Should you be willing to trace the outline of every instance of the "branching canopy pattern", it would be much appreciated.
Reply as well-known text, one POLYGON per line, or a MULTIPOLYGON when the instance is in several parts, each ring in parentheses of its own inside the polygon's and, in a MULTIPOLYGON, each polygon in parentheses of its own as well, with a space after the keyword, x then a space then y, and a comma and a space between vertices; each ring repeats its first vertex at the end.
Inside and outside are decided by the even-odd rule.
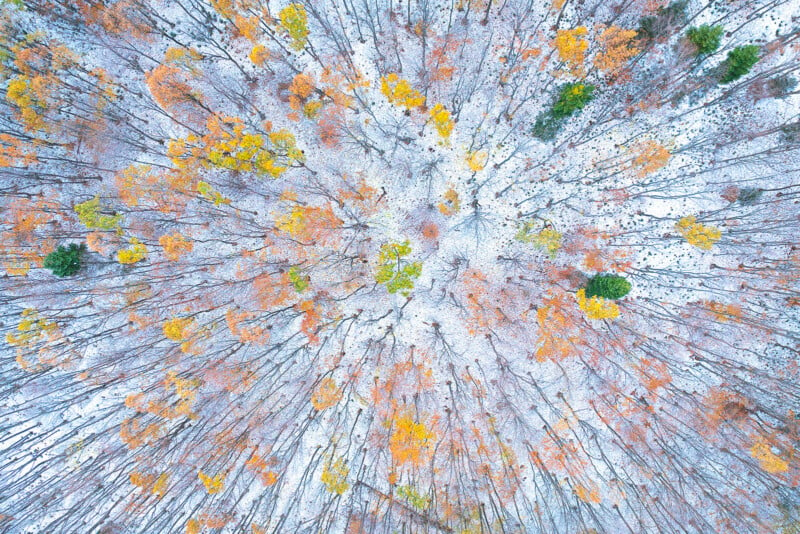
POLYGON ((800 531, 800 117, 798 0, 4 0, 0 13, 0 531, 18 534, 429 533, 795 533, 800 531))

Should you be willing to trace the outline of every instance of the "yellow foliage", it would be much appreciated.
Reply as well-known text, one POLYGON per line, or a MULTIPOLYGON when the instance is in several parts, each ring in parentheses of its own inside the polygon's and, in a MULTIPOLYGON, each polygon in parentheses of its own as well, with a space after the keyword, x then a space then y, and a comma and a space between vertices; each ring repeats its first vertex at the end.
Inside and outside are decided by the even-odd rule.
POLYGON ((130 241, 131 247, 117 251, 117 261, 122 264, 132 264, 145 259, 148 251, 145 245, 135 238, 131 238, 130 241))
POLYGON ((430 111, 431 120, 439 135, 445 140, 449 138, 452 132, 454 125, 450 112, 446 110, 442 104, 436 104, 430 111))
POLYGON ((16 329, 18 333, 7 333, 5 339, 8 344, 19 347, 29 346, 43 340, 56 331, 58 327, 56 323, 39 317, 37 309, 29 308, 22 311, 21 315, 22 319, 16 329))
MULTIPOLYGON (((223 196, 220 192, 216 190, 208 183, 204 181, 198 181, 197 186, 197 192, 205 199, 214 203, 215 206, 230 204, 231 200, 223 196)), ((236 164, 234 159, 233 165, 236 164)))
POLYGON ((338 403, 342 397, 342 392, 333 379, 327 376, 326 378, 322 379, 314 391, 311 398, 311 402, 315 409, 321 411, 338 403))
POLYGON ((329 492, 341 495, 345 493, 351 485, 346 480, 349 473, 349 469, 341 457, 334 462, 326 466, 321 475, 321 480, 329 492))
POLYGON ((130 483, 140 488, 146 492, 162 498, 166 492, 169 480, 169 474, 165 472, 161 473, 156 479, 156 476, 151 474, 146 474, 138 471, 134 471, 129 474, 130 483))
POLYGON ((202 527, 200 523, 197 519, 191 518, 193 519, 188 520, 186 526, 185 534, 200 534, 202 527))
POLYGON ((456 190, 452 186, 443 194, 444 201, 438 204, 438 208, 441 213, 447 216, 452 216, 460 210, 460 199, 456 190))
POLYGON ((152 488, 151 493, 159 497, 163 497, 165 495, 169 482, 169 473, 163 472, 158 478, 155 482, 152 488))
POLYGON ((27 76, 20 76, 9 80, 5 98, 19 109, 19 117, 27 130, 44 130, 46 125, 43 114, 47 107, 47 98, 51 89, 46 78, 37 76, 31 78, 27 76))
POLYGON ((568 64, 571 70, 576 71, 581 70, 585 57, 585 53, 588 47, 588 40, 583 38, 588 32, 587 27, 581 26, 570 30, 558 30, 554 41, 554 45, 558 53, 560 60, 568 64))
POLYGON ((588 299, 585 297, 585 289, 581 289, 575 294, 578 300, 579 308, 585 313, 588 318, 597 320, 602 319, 612 319, 618 317, 620 313, 619 307, 614 302, 599 296, 594 296, 588 299))
POLYGON ((203 55, 197 50, 192 48, 174 47, 170 47, 165 51, 164 58, 165 62, 184 67, 194 74, 200 73, 194 65, 194 63, 203 59, 203 55))
MULTIPOLYGON (((190 135, 182 139, 172 139, 169 143, 167 153, 175 166, 181 169, 194 170, 201 164, 207 167, 213 166, 241 172, 254 172, 261 175, 267 174, 277 178, 290 166, 305 159, 301 150, 297 147, 294 136, 286 130, 271 132, 267 135, 246 132, 244 122, 239 118, 214 116, 209 117, 207 124, 209 134, 202 137, 190 135)), ((230 202, 204 182, 198 182, 198 191, 205 198, 218 204, 230 202)))
POLYGON ((175 318, 165 321, 162 328, 165 337, 171 340, 180 342, 185 340, 190 334, 189 329, 194 322, 194 318, 183 318, 175 317, 175 318))
POLYGON ((225 474, 218 474, 214 477, 210 477, 201 471, 198 472, 198 477, 205 487, 207 492, 210 494, 215 494, 220 492, 224 487, 225 474))
POLYGON ((313 100, 315 101, 307 102, 303 107, 303 114, 308 118, 312 119, 316 117, 323 106, 322 102, 317 100, 313 100))
POLYGON ((480 151, 469 152, 466 157, 466 161, 468 166, 471 171, 476 172, 484 169, 488 161, 488 151, 484 150, 478 150, 480 151))
POLYGON ((587 503, 592 503, 599 504, 602 500, 599 493, 596 489, 588 489, 584 486, 579 484, 574 487, 574 491, 577 497, 583 501, 587 503))
POLYGON ((381 78, 381 93, 386 96, 390 103, 410 109, 423 106, 425 103, 425 97, 418 91, 412 88, 408 81, 400 78, 396 73, 391 73, 381 78))
POLYGON ((435 434, 426 427, 423 423, 415 421, 411 414, 407 412, 388 422, 392 427, 389 443, 389 447, 394 461, 398 464, 410 463, 418 466, 433 446, 433 442, 436 438, 435 434))
POLYGON ((759 438, 750 449, 751 455, 758 460, 762 469, 770 473, 775 474, 786 472, 789 467, 788 463, 784 459, 772 452, 770 446, 759 438))
POLYGON ((279 18, 282 26, 288 33, 292 41, 292 47, 296 50, 301 50, 305 45, 309 32, 307 24, 307 15, 304 6, 298 3, 293 3, 279 11, 279 18))
POLYGON ((253 47, 248 57, 252 63, 258 66, 263 66, 267 61, 270 57, 270 51, 266 46, 258 44, 253 47))
POLYGON ((553 228, 544 228, 534 236, 532 237, 531 241, 536 247, 547 251, 548 255, 552 258, 554 258, 562 243, 562 234, 553 228))
POLYGON ((710 250, 716 242, 720 240, 721 236, 721 230, 714 226, 701 224, 697 222, 695 216, 685 216, 678 221, 675 226, 676 230, 686 239, 688 243, 698 248, 705 250, 710 250))

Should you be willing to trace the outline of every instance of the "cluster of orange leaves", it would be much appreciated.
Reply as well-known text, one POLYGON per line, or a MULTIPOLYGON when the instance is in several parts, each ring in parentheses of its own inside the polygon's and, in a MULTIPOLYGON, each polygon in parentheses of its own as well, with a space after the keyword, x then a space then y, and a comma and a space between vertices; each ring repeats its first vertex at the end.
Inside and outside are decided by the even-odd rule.
POLYGON ((60 209, 57 203, 45 200, 17 199, 8 204, 2 211, 2 223, 10 226, 10 230, 0 233, 0 251, 3 257, 3 267, 10 276, 26 275, 32 266, 42 266, 44 257, 56 248, 53 239, 37 237, 36 232, 53 220, 60 209))
POLYGON ((179 110, 181 105, 189 104, 193 106, 195 110, 199 108, 196 104, 202 104, 202 96, 200 92, 193 89, 189 83, 200 74, 195 64, 203 57, 200 53, 192 49, 174 47, 167 49, 163 62, 145 74, 145 82, 155 102, 164 110, 170 112, 179 110))
POLYGON ((311 403, 316 410, 321 411, 335 405, 341 400, 343 393, 341 389, 331 377, 324 377, 319 383, 314 390, 311 397, 311 403))
POLYGON ((138 487, 145 492, 156 496, 160 498, 164 496, 168 487, 170 477, 168 472, 161 473, 157 476, 153 474, 140 472, 141 471, 132 471, 129 475, 130 481, 133 485, 138 487))
POLYGON ((0 136, 0 167, 4 167, 21 166, 26 167, 32 165, 37 162, 37 155, 35 151, 33 143, 29 143, 15 136, 3 132, 0 136))
POLYGON ((637 141, 634 145, 628 148, 633 157, 630 164, 632 170, 637 177, 642 178, 666 166, 671 158, 671 154, 663 145, 651 139, 637 141))
POLYGON ((188 239, 176 231, 175 233, 171 235, 165 234, 159 238, 159 243, 163 250, 165 256, 171 261, 179 261, 182 256, 192 251, 193 249, 193 244, 192 240, 188 239))
POLYGON ((437 436, 430 428, 430 421, 428 424, 415 418, 410 411, 404 411, 387 421, 386 425, 390 427, 389 446, 393 461, 400 466, 409 463, 414 466, 420 466, 432 455, 437 436))
POLYGON ((278 473, 272 469, 278 462, 274 457, 266 458, 259 454, 256 448, 245 464, 245 467, 258 475, 261 482, 264 486, 272 486, 278 481, 278 473))
POLYGON ((196 187, 197 177, 190 173, 178 172, 174 170, 160 171, 154 171, 152 167, 147 165, 132 165, 116 174, 115 181, 119 198, 127 205, 132 207, 143 206, 151 207, 163 213, 181 214, 190 198, 194 198, 193 192, 196 187))
POLYGON ((577 327, 578 321, 575 314, 576 309, 571 296, 566 293, 559 292, 544 298, 542 305, 537 310, 537 317, 538 331, 537 348, 534 354, 537 361, 542 362, 548 360, 559 361, 574 355, 578 353, 582 338, 581 333, 577 327))
MULTIPOLYGON (((200 534, 203 530, 205 528, 212 530, 222 529, 231 521, 231 517, 227 515, 218 515, 203 513, 196 518, 192 518, 187 521, 185 530, 185 534, 200 534)), ((253 534, 257 533, 255 525, 252 530, 253 534)))
POLYGON ((604 28, 597 38, 597 41, 601 49, 595 56, 593 60, 594 66, 603 72, 609 75, 617 75, 627 62, 639 53, 640 50, 635 42, 637 35, 637 31, 625 29, 614 25, 604 28))
POLYGON ((343 221, 335 214, 332 203, 328 203, 322 206, 315 206, 295 204, 288 213, 277 216, 275 220, 275 225, 277 229, 303 244, 315 244, 323 246, 335 246, 338 242, 339 238, 336 231, 341 228, 343 221))
POLYGON ((249 320, 257 316, 251 312, 237 312, 232 308, 227 310, 225 315, 226 323, 232 335, 238 339, 241 343, 253 343, 259 345, 265 344, 269 338, 269 331, 262 327, 257 325, 248 327, 241 326, 242 322, 249 320))
POLYGON ((145 425, 141 422, 140 417, 133 417, 123 421, 120 426, 120 439, 127 445, 129 449, 134 449, 146 445, 151 445, 161 438, 165 435, 165 428, 163 423, 153 422, 145 425))

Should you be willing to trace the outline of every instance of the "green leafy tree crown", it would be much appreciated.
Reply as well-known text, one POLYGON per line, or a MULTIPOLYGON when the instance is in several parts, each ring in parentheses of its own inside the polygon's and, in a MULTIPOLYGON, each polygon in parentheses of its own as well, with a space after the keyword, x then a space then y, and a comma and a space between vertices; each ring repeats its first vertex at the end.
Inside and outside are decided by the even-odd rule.
POLYGON ((388 292, 393 294, 398 292, 405 297, 409 296, 414 286, 414 280, 420 276, 422 267, 422 262, 409 262, 403 258, 412 252, 408 242, 399 243, 387 243, 381 246, 378 259, 378 268, 375 275, 376 282, 386 285, 388 292))

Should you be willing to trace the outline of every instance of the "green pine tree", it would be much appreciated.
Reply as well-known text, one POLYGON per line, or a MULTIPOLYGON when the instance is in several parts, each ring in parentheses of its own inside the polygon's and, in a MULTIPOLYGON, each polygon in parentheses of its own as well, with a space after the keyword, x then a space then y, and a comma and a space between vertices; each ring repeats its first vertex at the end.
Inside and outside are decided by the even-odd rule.
POLYGON ((719 83, 726 84, 732 82, 747 74, 750 70, 759 60, 759 56, 760 48, 756 45, 748 45, 738 47, 728 53, 728 57, 723 64, 724 72, 719 83))
POLYGON ((611 274, 598 274, 589 280, 586 289, 586 297, 590 298, 594 296, 599 296, 604 298, 613 300, 621 298, 628 294, 632 287, 629 281, 622 276, 611 274))
POLYGON ((575 83, 569 83, 563 86, 560 91, 559 96, 551 111, 551 116, 556 119, 560 119, 565 118, 584 108, 586 104, 592 100, 594 96, 595 85, 577 82, 575 83))
POLYGON ((53 274, 59 277, 65 277, 74 275, 81 268, 81 258, 86 249, 84 244, 79 245, 72 243, 68 247, 60 246, 46 257, 44 261, 44 267, 51 270, 53 274))
POLYGON ((724 31, 723 26, 719 25, 712 26, 705 24, 698 27, 692 27, 687 32, 687 37, 692 44, 696 47, 696 55, 707 55, 713 53, 718 49, 721 43, 721 38, 724 31))

